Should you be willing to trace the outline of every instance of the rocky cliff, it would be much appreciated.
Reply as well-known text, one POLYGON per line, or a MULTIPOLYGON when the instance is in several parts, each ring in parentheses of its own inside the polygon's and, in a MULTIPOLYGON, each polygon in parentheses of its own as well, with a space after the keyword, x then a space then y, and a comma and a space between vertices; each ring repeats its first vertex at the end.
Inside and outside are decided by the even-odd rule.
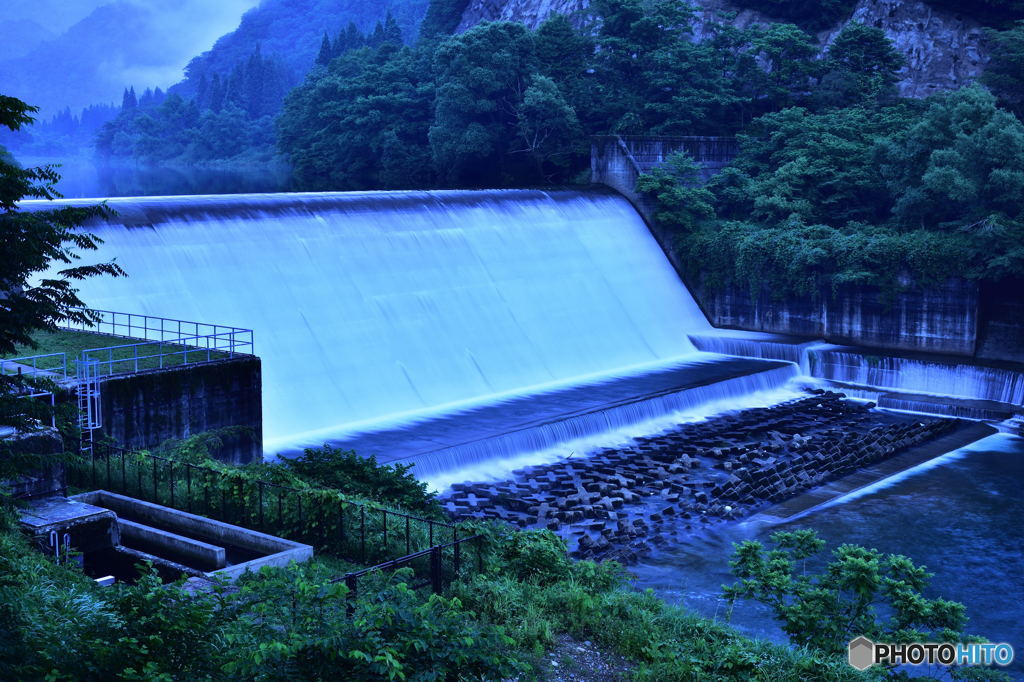
MULTIPOLYGON (((935 8, 920 0, 859 0, 849 21, 856 21, 878 27, 885 31, 906 60, 899 86, 903 96, 924 97, 937 91, 957 88, 976 79, 987 61, 980 24, 964 16, 935 8)), ((458 30, 464 30, 482 21, 495 20, 519 21, 533 28, 553 14, 580 14, 588 8, 590 0, 470 0, 458 30)), ((697 39, 705 34, 709 24, 721 20, 720 12, 735 13, 730 23, 743 27, 773 21, 769 17, 750 10, 740 10, 725 0, 691 0, 698 8, 700 22, 696 28, 697 39)), ((817 35, 823 45, 831 41, 842 28, 845 22, 817 35)))

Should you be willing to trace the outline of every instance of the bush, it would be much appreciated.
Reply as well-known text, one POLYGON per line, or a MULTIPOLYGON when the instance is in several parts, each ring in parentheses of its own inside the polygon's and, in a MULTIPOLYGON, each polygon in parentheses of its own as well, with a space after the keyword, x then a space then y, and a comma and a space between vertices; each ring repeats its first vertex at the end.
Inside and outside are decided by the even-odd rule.
MULTIPOLYGON (((818 573, 807 573, 807 562, 822 552, 826 545, 812 529, 776 533, 770 536, 775 547, 767 552, 761 542, 745 541, 737 545, 730 565, 739 582, 724 589, 731 604, 743 597, 752 598, 769 606, 793 642, 798 645, 812 647, 826 653, 843 654, 850 640, 860 636, 883 642, 953 642, 972 641, 962 633, 968 617, 962 604, 942 599, 928 599, 922 595, 932 575, 905 556, 886 554, 856 545, 843 544, 832 551, 832 560, 818 573)), ((987 679, 1010 679, 995 671, 985 671, 987 679)), ((961 671, 951 668, 953 679, 959 679, 961 671)), ((970 677, 978 670, 964 672, 970 677)))
POLYGON ((441 509, 433 493, 429 492, 426 484, 421 482, 410 473, 411 465, 398 463, 391 465, 378 464, 375 456, 364 457, 356 454, 354 450, 343 450, 326 444, 321 448, 305 449, 302 455, 294 458, 282 458, 276 464, 312 486, 339 490, 351 495, 362 496, 386 504, 396 505, 410 512, 441 517, 441 509))

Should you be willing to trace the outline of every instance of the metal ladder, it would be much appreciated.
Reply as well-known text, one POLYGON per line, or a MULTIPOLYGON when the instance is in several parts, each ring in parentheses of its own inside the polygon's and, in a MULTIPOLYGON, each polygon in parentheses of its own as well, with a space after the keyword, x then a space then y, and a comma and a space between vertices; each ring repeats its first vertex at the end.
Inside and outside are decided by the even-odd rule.
POLYGON ((102 427, 102 421, 100 397, 99 361, 89 360, 84 351, 78 365, 78 378, 76 389, 79 414, 79 425, 81 432, 81 453, 92 456, 94 440, 94 431, 102 427))

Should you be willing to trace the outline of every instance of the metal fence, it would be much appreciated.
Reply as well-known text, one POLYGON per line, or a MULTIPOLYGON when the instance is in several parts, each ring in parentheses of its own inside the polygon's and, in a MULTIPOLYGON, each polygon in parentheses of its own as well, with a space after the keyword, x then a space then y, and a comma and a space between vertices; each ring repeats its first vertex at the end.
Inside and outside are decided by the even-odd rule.
POLYGON ((83 458, 68 466, 68 485, 78 488, 104 489, 312 545, 318 552, 370 567, 341 577, 352 589, 358 589, 358 580, 370 574, 409 566, 427 581, 415 586, 440 590, 445 582, 473 567, 463 556, 471 543, 477 568, 482 565, 482 536, 460 536, 456 524, 411 515, 344 499, 337 491, 297 488, 252 478, 245 475, 96 442, 83 458))
POLYGON ((63 379, 67 377, 68 366, 66 353, 62 352, 5 359, 0 359, 0 375, 14 375, 51 378, 52 379, 63 379))
POLYGON ((116 336, 139 341, 135 343, 111 345, 83 350, 77 361, 79 367, 92 364, 98 376, 103 376, 205 362, 253 353, 253 330, 222 325, 103 310, 90 310, 99 320, 91 327, 83 323, 71 323, 60 328, 68 330, 116 336))
POLYGON ((60 326, 64 329, 153 341, 170 341, 198 337, 227 335, 233 333, 247 333, 251 342, 251 330, 216 324, 189 321, 138 314, 94 309, 78 309, 99 318, 92 327, 85 323, 71 322, 60 326))
POLYGON ((235 330, 230 332, 178 338, 170 341, 155 341, 105 347, 83 350, 78 361, 78 367, 92 363, 99 377, 139 371, 143 369, 162 369, 166 367, 194 364, 246 354, 252 349, 252 332, 248 330, 235 330))

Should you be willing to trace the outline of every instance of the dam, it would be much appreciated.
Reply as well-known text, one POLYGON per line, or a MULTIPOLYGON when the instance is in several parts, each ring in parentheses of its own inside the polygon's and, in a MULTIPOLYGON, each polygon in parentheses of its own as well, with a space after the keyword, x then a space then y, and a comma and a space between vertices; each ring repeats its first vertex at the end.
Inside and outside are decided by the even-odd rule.
MULTIPOLYGON (((167 317, 210 320, 252 329, 263 368, 264 449, 268 458, 328 442, 389 463, 410 464, 415 475, 442 493, 438 499, 453 518, 491 518, 558 533, 577 557, 631 562, 641 585, 717 618, 731 544, 799 523, 822 530, 834 542, 875 541, 867 521, 885 518, 895 505, 903 515, 884 546, 968 574, 974 534, 959 538, 957 522, 926 525, 935 518, 994 518, 1020 501, 1022 440, 1008 433, 1021 420, 1024 378, 1019 365, 837 345, 810 337, 712 328, 641 217, 626 199, 607 191, 506 190, 160 197, 107 200, 116 216, 87 226, 104 242, 90 260, 117 260, 130 277, 85 279, 80 294, 93 307, 167 317), (935 554, 931 533, 945 537, 948 557, 935 554), (797 504, 789 516, 768 513, 797 504), (960 480, 977 477, 969 491, 960 480)), ((948 594, 967 603, 987 632, 1011 639, 1020 627, 987 617, 986 594, 949 583, 948 594)), ((751 633, 779 639, 768 618, 743 614, 751 633)), ((992 552, 1008 529, 975 533, 992 552)), ((1020 553, 1003 552, 997 565, 1019 573, 1020 553)))
POLYGON ((698 351, 689 336, 713 330, 640 217, 625 199, 611 192, 509 190, 248 195, 110 199, 115 216, 87 227, 104 241, 96 258, 115 261, 129 273, 127 279, 95 278, 81 282, 81 295, 92 307, 183 319, 211 319, 253 328, 263 366, 265 451, 270 455, 332 441, 388 461, 399 459, 415 464, 421 476, 495 456, 505 457, 644 421, 681 407, 781 386, 795 375, 794 369, 767 360, 730 358, 698 351))

